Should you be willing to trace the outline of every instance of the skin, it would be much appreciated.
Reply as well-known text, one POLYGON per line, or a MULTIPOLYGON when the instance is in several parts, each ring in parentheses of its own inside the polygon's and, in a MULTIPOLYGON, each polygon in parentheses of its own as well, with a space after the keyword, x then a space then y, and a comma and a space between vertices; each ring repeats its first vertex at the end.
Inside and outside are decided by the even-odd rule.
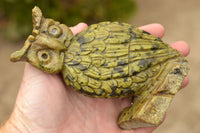
MULTIPOLYGON (((27 63, 25 66, 24 75, 13 112, 9 119, 0 130, 1 133, 9 133, 13 132, 18 133, 24 132, 22 133, 42 133, 46 132, 51 133, 95 133, 150 133, 157 128, 155 127, 145 128, 141 128, 130 130, 122 130, 118 127, 117 123, 117 119, 119 114, 122 110, 126 106, 130 105, 130 98, 116 99, 108 99, 92 98, 84 96, 75 92, 69 87, 65 85, 60 74, 48 74, 43 72, 27 63)), ((164 36, 165 31, 163 26, 159 24, 152 24, 139 27, 148 32, 161 38, 164 36)), ((178 50, 186 57, 189 53, 190 49, 187 43, 183 41, 178 41, 171 44, 172 47, 178 50)), ((81 23, 71 28, 73 34, 77 34, 87 27, 87 24, 81 23)), ((189 81, 188 77, 186 77, 183 82, 181 88, 185 87, 189 81)))

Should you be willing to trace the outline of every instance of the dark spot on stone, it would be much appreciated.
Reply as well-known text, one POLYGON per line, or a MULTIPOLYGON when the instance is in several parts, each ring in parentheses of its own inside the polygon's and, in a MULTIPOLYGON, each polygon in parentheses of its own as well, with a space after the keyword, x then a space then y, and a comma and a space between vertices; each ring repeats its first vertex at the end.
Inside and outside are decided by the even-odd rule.
POLYGON ((85 40, 84 36, 80 36, 77 40, 81 45, 83 43, 86 42, 86 38, 85 40))
POLYGON ((119 66, 127 64, 127 62, 122 59, 116 64, 119 66))
POLYGON ((123 68, 116 67, 115 66, 114 71, 118 71, 116 72, 120 73, 124 72, 123 68))
POLYGON ((80 33, 78 34, 77 34, 73 37, 78 37, 80 33))
POLYGON ((177 74, 182 75, 182 73, 179 68, 175 68, 173 72, 170 74, 177 74))
POLYGON ((111 87, 112 91, 115 91, 117 88, 117 86, 113 85, 111 87))
POLYGON ((100 40, 105 39, 105 36, 99 37, 100 36, 96 36, 95 40, 99 40, 102 41, 100 40))
POLYGON ((125 41, 124 39, 124 43, 126 43, 130 41, 130 39, 126 39, 125 41))
POLYGON ((135 75, 139 72, 136 71, 132 68, 130 74, 131 75, 135 75))
MULTIPOLYGON (((125 116, 126 114, 124 111, 123 113, 121 112, 120 116, 125 116)), ((122 128, 121 127, 121 129, 122 129, 122 128)))
POLYGON ((153 45, 151 48, 151 50, 158 50, 156 49, 158 48, 153 45))
POLYGON ((146 34, 150 35, 150 33, 148 32, 143 30, 143 33, 146 34))
POLYGON ((111 78, 113 78, 113 71, 111 74, 111 78))
POLYGON ((131 35, 131 40, 136 39, 136 33, 132 32, 131 35))
POLYGON ((44 66, 41 64, 39 65, 41 69, 44 69, 44 66))
POLYGON ((80 62, 73 60, 69 63, 73 63, 71 64, 76 65, 80 64, 80 62))
POLYGON ((78 52, 76 52, 76 55, 80 55, 80 53, 78 52))
POLYGON ((108 77, 107 76, 106 80, 110 80, 112 78, 108 77))
POLYGON ((66 75, 67 78, 71 81, 75 80, 73 79, 75 78, 69 75, 66 75))
POLYGON ((78 66, 82 71, 87 69, 89 67, 85 66, 81 65, 83 64, 79 64, 78 66))
POLYGON ((95 93, 91 93, 82 89, 78 92, 85 94, 89 96, 93 96, 94 94, 95 93))
POLYGON ((113 90, 110 94, 111 97, 118 96, 118 94, 114 91, 113 90))
POLYGON ((162 43, 161 37, 160 39, 159 37, 154 40, 156 41, 161 41, 162 43))
POLYGON ((114 38, 114 36, 109 36, 109 38, 114 38))
POLYGON ((124 82, 127 82, 128 81, 128 77, 124 77, 124 82))
POLYGON ((120 22, 118 22, 119 25, 124 26, 124 24, 120 22))
POLYGON ((131 103, 133 103, 135 98, 136 98, 136 96, 132 96, 131 99, 131 103))
POLYGON ((148 59, 141 59, 139 63, 138 62, 138 66, 142 66, 143 67, 149 64, 150 63, 148 59))
POLYGON ((85 49, 84 50, 83 45, 80 45, 81 52, 82 51, 86 50, 85 49))
POLYGON ((151 47, 151 50, 155 51, 154 52, 159 49, 159 46, 161 46, 157 43, 155 44, 151 47))
POLYGON ((79 45, 89 42, 91 39, 92 41, 93 36, 88 37, 86 38, 83 36, 78 36, 80 37, 76 40, 81 44, 79 45))
MULTIPOLYGON (((91 28, 86 31, 89 33, 94 32, 94 29, 91 29, 91 28)), ((96 28, 95 27, 95 29, 96 29, 96 28)))
POLYGON ((146 55, 149 56, 152 54, 148 52, 147 53, 146 51, 146 55))
POLYGON ((149 68, 153 65, 152 64, 151 62, 147 64, 147 68, 149 68))
POLYGON ((134 91, 130 90, 132 89, 128 87, 128 88, 123 89, 123 93, 122 91, 123 95, 130 95, 134 93, 134 91))
POLYGON ((107 62, 102 65, 103 66, 108 66, 108 63, 107 62))

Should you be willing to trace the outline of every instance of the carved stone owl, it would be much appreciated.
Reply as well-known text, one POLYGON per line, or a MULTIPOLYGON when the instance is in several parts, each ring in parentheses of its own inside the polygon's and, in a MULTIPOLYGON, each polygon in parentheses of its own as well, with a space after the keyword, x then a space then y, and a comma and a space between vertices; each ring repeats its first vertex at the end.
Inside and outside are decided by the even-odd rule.
POLYGON ((163 42, 160 38, 154 36, 129 24, 117 22, 103 22, 89 26, 89 27, 80 33, 74 36, 69 28, 65 25, 51 19, 43 17, 41 11, 37 6, 33 10, 33 31, 26 41, 23 48, 19 51, 17 51, 11 55, 11 61, 17 61, 24 60, 41 70, 48 73, 57 73, 61 72, 63 76, 63 80, 76 91, 85 95, 92 97, 110 98, 127 97, 134 97, 133 104, 123 110, 119 117, 118 123, 121 128, 128 129, 142 127, 156 126, 160 124, 166 111, 174 96, 177 92, 184 78, 187 74, 189 69, 187 65, 187 60, 176 50, 172 48, 167 44, 163 42))

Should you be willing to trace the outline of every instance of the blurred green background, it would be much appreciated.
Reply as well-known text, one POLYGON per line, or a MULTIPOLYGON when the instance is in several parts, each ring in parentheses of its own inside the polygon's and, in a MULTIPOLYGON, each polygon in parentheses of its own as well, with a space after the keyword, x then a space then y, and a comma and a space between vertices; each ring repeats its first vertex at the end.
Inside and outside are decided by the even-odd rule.
POLYGON ((136 5, 134 0, 77 0, 0 0, 0 10, 2 18, 6 23, 5 28, 4 26, 3 33, 5 38, 12 41, 16 41, 22 39, 26 35, 31 32, 32 28, 32 24, 31 22, 32 18, 31 14, 32 8, 36 5, 40 7, 43 12, 44 17, 53 18, 69 26, 72 26, 80 22, 84 22, 88 24, 91 24, 106 20, 108 21, 112 21, 116 20, 121 21, 126 21, 136 10, 136 5))
MULTIPOLYGON (((88 6, 90 16, 93 18, 86 21, 86 17, 81 14, 87 14, 88 11, 82 12, 83 8, 79 5, 72 5, 75 3, 84 0, 70 0, 71 4, 60 4, 64 7, 57 8, 60 6, 59 3, 54 3, 49 1, 46 3, 41 2, 41 8, 45 16, 49 17, 48 13, 53 12, 55 21, 59 19, 70 26, 74 25, 81 21, 90 23, 107 20, 120 21, 127 22, 136 26, 140 26, 152 23, 160 23, 165 26, 166 32, 163 40, 169 44, 179 40, 183 40, 190 44, 191 50, 190 54, 188 57, 191 68, 189 76, 190 78, 190 84, 176 95, 167 113, 166 119, 162 125, 158 127, 155 133, 200 133, 200 91, 199 87, 200 77, 200 58, 199 54, 200 46, 199 44, 200 40, 200 1, 196 0, 137 0, 133 1, 129 0, 115 0, 111 1, 107 0, 103 0, 100 2, 110 2, 110 4, 115 9, 109 8, 104 3, 102 9, 95 10, 98 7, 88 6), (71 18, 74 19, 69 21, 70 16, 66 15, 73 10, 72 9, 64 11, 66 7, 71 8, 76 8, 77 16, 72 14, 71 18), (94 14, 102 14, 103 11, 109 17, 94 17, 94 14), (115 10, 119 11, 118 15, 113 17, 112 16, 115 10), (54 14, 58 12, 57 9, 61 11, 61 16, 54 14), (121 5, 125 4, 130 3, 122 9, 121 5), (50 5, 57 7, 54 11, 50 5), (121 4, 116 4, 116 1, 121 1, 121 4), (126 7, 126 11, 121 11, 126 7), (61 19, 67 19, 65 21, 61 19), (83 17, 82 19, 78 17, 83 17)), ((6 14, 15 14, 15 10, 21 10, 28 9, 29 11, 20 13, 18 17, 26 20, 30 27, 32 26, 31 15, 31 10, 34 5, 24 6, 21 5, 23 0, 7 0, 8 3, 3 3, 4 0, 0 0, 0 61, 1 59, 0 71, 0 123, 4 122, 9 116, 12 111, 22 78, 24 66, 25 63, 18 63, 14 64, 9 61, 9 57, 12 52, 20 49, 23 45, 24 41, 8 41, 3 37, 5 28, 11 23, 15 23, 15 21, 8 17, 6 14), (5 14, 4 8, 9 11, 5 14), (8 7, 2 7, 3 4, 8 7), (17 1, 17 3, 11 4, 12 3, 17 1)), ((11 32, 7 35, 12 35, 13 33, 22 34, 17 31, 24 28, 17 26, 12 26, 20 29, 16 30, 14 28, 10 28, 11 32)), ((19 35, 25 39, 31 31, 25 30, 28 34, 19 35)), ((95 0, 87 0, 90 4, 90 2, 94 3, 95 0)), ((26 2, 34 2, 31 0, 26 0, 26 2)), ((62 0, 62 2, 66 2, 67 1, 62 0)))

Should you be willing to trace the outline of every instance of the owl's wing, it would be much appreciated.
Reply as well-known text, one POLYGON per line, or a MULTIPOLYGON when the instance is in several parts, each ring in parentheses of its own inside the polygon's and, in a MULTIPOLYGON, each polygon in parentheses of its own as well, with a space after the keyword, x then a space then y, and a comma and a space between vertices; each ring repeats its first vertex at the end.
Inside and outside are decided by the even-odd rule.
MULTIPOLYGON (((119 80, 123 79, 122 83, 126 77, 131 77, 132 82, 144 82, 148 76, 144 74, 140 74, 140 72, 163 62, 169 59, 179 55, 179 53, 166 44, 161 41, 158 37, 153 36, 148 33, 144 31, 134 27, 128 24, 116 22, 104 22, 89 26, 87 29, 80 33, 75 36, 70 47, 68 48, 66 61, 65 61, 69 69, 74 69, 68 71, 74 71, 78 73, 82 73, 86 77, 99 81, 110 81, 113 79, 119 80)), ((109 84, 114 84, 113 82, 109 84)))

